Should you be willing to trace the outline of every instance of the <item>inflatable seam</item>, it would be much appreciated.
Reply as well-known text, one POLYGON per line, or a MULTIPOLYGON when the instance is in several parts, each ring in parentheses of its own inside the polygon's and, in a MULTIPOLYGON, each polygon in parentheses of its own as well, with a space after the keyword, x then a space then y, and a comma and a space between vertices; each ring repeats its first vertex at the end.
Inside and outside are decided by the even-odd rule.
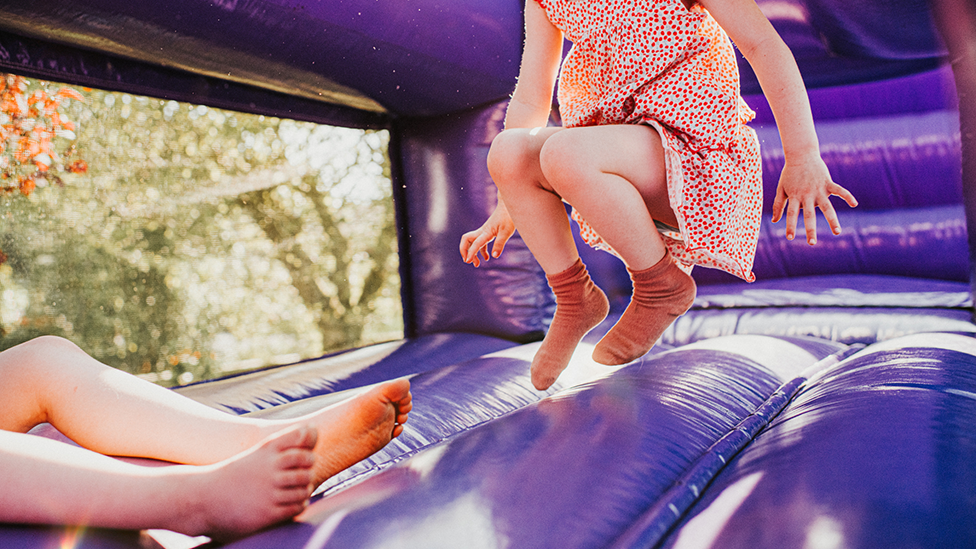
POLYGON ((828 356, 809 367, 796 377, 784 383, 775 391, 752 413, 737 424, 735 428, 718 440, 688 468, 662 496, 646 511, 610 546, 614 549, 659 547, 686 514, 701 497, 705 490, 730 461, 750 444, 789 404, 807 381, 815 374, 839 362, 860 350, 863 346, 851 346, 828 356))

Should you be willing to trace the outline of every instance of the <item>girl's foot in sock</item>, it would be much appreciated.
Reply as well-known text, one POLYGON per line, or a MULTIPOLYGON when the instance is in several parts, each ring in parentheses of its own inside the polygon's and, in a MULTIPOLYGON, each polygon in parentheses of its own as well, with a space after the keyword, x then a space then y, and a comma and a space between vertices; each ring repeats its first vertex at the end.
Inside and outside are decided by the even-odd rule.
POLYGON ((641 271, 629 270, 634 287, 634 293, 630 304, 616 324, 597 344, 592 355, 594 361, 607 365, 621 365, 632 361, 646 354, 667 328, 679 316, 688 310, 694 302, 696 291, 694 280, 674 263, 670 252, 666 251, 664 256, 656 265, 641 271))
POLYGON ((551 386, 568 364, 578 343, 588 331, 603 321, 609 310, 609 303, 603 291, 593 283, 582 261, 578 259, 568 270, 546 277, 556 297, 556 309, 554 317, 544 340, 534 358, 531 368, 531 377, 533 385, 539 390, 544 390, 551 386))

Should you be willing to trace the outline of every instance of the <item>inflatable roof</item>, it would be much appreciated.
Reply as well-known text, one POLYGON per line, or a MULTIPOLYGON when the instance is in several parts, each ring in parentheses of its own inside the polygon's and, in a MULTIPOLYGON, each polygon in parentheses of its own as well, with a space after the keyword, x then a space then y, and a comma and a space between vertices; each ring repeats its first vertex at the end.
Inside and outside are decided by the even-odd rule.
MULTIPOLYGON (((412 378, 415 408, 405 433, 378 454, 326 482, 299 519, 234 543, 230 547, 954 547, 976 545, 976 349, 969 236, 976 216, 976 66, 973 50, 976 8, 965 0, 757 0, 794 52, 808 85, 825 159, 834 177, 858 196, 861 207, 839 212, 846 232, 812 247, 785 240, 783 227, 764 221, 755 263, 756 284, 742 284, 707 269, 696 270, 700 296, 647 356, 621 368, 598 367, 587 352, 628 302, 630 287, 624 267, 607 254, 581 249, 593 275, 614 301, 612 317, 586 338, 558 385, 540 394, 528 381, 528 365, 552 315, 553 302, 541 271, 517 238, 500 259, 477 271, 457 259, 458 236, 483 221, 494 205, 485 158, 517 76, 522 36, 522 4, 516 0, 177 0, 156 3, 113 0, 0 0, 0 71, 296 119, 390 131, 406 334, 403 340, 180 389, 185 395, 231 413, 276 417, 324 405, 372 383, 405 375, 412 378)), ((175 535, 6 524, 0 527, 2 547, 189 547, 200 542, 175 535)), ((753 124, 762 142, 767 209, 784 157, 768 107, 747 65, 741 64, 745 98, 759 114, 753 124)))

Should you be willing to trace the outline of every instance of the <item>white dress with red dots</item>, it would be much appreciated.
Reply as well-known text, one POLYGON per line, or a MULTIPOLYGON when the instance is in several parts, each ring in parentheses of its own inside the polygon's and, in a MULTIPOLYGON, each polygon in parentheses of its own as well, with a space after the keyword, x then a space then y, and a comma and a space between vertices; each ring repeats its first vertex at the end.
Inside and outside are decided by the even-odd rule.
MULTIPOLYGON (((752 268, 760 225, 762 190, 759 145, 754 131, 745 125, 755 115, 741 98, 738 69, 730 39, 713 18, 698 4, 689 9, 679 0, 538 0, 552 23, 574 44, 561 66, 558 89, 559 110, 565 127, 644 123, 659 131, 664 146, 670 204, 676 215, 679 227, 660 229, 667 246, 680 265, 689 271, 694 264, 721 269, 750 282, 755 279, 752 268)), ((572 218, 580 224, 582 238, 593 247, 614 252, 574 209, 572 218)))

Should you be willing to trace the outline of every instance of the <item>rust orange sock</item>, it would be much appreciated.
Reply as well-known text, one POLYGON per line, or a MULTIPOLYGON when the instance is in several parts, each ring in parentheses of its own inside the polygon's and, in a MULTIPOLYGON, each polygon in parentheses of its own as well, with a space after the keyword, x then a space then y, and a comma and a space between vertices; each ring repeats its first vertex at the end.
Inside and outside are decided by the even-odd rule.
POLYGON ((632 301, 616 324, 595 347, 592 357, 596 362, 607 365, 625 364, 642 356, 649 350, 676 318, 688 310, 694 302, 697 288, 692 278, 678 267, 673 261, 670 252, 666 251, 664 257, 656 264, 645 270, 633 271, 628 268, 634 286, 632 301))
POLYGON ((547 280, 556 297, 556 311, 544 340, 534 358, 531 368, 532 384, 541 391, 552 385, 568 364, 576 347, 585 334, 605 318, 609 310, 608 301, 603 291, 593 283, 583 262, 578 259, 575 264, 566 270, 551 276, 547 275, 547 280))

